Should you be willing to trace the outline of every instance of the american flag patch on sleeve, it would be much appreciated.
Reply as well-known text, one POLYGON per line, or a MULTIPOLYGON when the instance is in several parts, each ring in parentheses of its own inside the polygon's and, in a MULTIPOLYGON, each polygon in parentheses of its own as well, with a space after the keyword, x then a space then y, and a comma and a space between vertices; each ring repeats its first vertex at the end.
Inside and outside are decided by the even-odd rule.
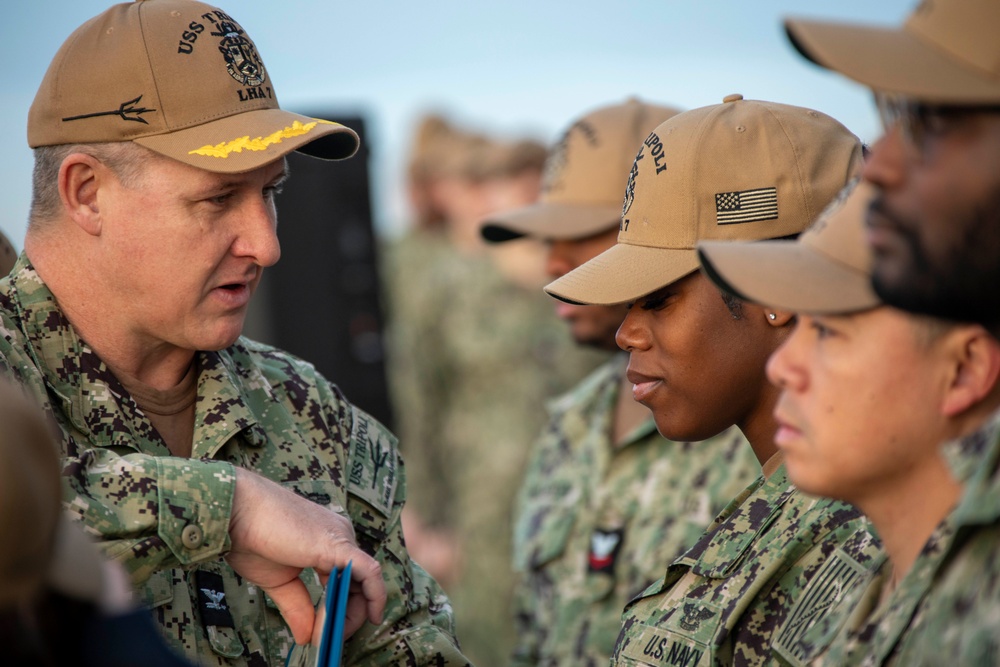
POLYGON ((717 219, 717 224, 732 224, 777 219, 778 215, 776 187, 770 187, 744 191, 721 193, 715 195, 717 219))

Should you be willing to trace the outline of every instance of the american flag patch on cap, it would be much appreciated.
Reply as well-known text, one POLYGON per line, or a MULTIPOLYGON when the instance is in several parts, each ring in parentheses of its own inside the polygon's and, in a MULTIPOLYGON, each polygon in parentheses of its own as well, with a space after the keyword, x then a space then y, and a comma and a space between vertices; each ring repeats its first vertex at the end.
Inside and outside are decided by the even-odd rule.
POLYGON ((770 187, 744 191, 721 193, 715 195, 717 218, 717 224, 732 224, 777 219, 778 215, 776 187, 770 187))

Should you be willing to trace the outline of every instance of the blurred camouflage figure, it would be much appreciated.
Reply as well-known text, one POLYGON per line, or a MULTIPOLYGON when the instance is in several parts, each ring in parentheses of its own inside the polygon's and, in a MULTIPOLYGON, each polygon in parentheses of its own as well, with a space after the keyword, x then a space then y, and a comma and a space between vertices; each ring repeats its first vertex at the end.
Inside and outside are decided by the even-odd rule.
MULTIPOLYGON (((511 665, 606 665, 612 653, 625 603, 662 575, 662 567, 691 547, 717 513, 759 473, 759 465, 738 429, 734 427, 703 443, 672 442, 659 435, 648 409, 633 400, 625 372, 629 355, 619 352, 566 394, 548 403, 548 424, 535 443, 517 503, 514 527, 514 565, 519 574, 515 595, 516 642, 511 665)), ((621 211, 621 193, 637 147, 656 125, 679 112, 631 98, 623 103, 601 107, 574 121, 549 153, 540 204, 493 215, 482 231, 487 241, 502 242, 526 236, 546 241, 548 250, 546 265, 550 278, 558 278, 615 244, 621 211)), ((616 351, 615 333, 626 313, 626 306, 582 306, 553 302, 577 344, 616 351)))
POLYGON ((347 610, 345 664, 467 664, 454 639, 450 604, 439 588, 407 555, 399 524, 406 486, 395 438, 349 402, 306 361, 240 337, 247 304, 265 268, 278 260, 274 197, 286 175, 284 156, 294 149, 326 159, 345 159, 357 150, 357 136, 347 128, 280 110, 257 50, 236 21, 222 10, 189 0, 143 0, 114 6, 77 29, 55 56, 29 113, 28 136, 36 157, 32 208, 24 251, 0 289, 0 371, 18 380, 52 416, 60 432, 64 505, 112 559, 120 561, 171 646, 202 665, 283 665, 293 645, 311 640, 320 576, 351 561, 354 584, 347 610))
MULTIPOLYGON (((901 28, 881 28, 791 20, 785 25, 790 39, 803 55, 820 65, 843 73, 873 89, 886 132, 875 144, 861 176, 875 188, 875 198, 867 213, 867 238, 873 249, 872 284, 883 303, 917 313, 981 324, 1000 337, 1000 312, 995 297, 1000 254, 1000 43, 994 38, 1000 25, 1000 5, 990 0, 938 0, 919 3, 901 28)), ((1000 568, 996 557, 1000 544, 1000 416, 995 411, 975 432, 944 443, 943 452, 955 480, 962 486, 958 503, 935 528, 906 574, 897 580, 890 567, 869 583, 821 665, 1000 665, 1000 568)), ((988 404, 994 397, 970 391, 969 397, 988 404)), ((965 368, 975 367, 970 354, 965 368)))
POLYGON ((540 291, 543 280, 540 246, 529 241, 493 251, 479 237, 479 222, 496 208, 525 205, 536 200, 545 150, 537 143, 504 142, 449 126, 431 145, 415 154, 413 170, 422 174, 422 187, 438 217, 393 243, 383 264, 388 291, 390 322, 390 384, 406 458, 411 513, 406 522, 407 542, 419 562, 440 578, 454 605, 458 634, 467 655, 477 663, 495 665, 504 662, 514 639, 509 609, 513 580, 509 561, 512 506, 532 438, 542 428, 544 416, 538 407, 593 369, 607 355, 576 350, 551 316, 550 300, 540 291))
POLYGON ((0 378, 0 506, 0 642, 4 647, 5 663, 24 667, 61 664, 100 667, 148 666, 153 667, 191 667, 195 664, 183 659, 168 648, 148 610, 140 608, 132 598, 127 574, 119 564, 102 558, 78 524, 63 513, 58 449, 44 415, 37 405, 25 396, 21 388, 0 378))
POLYGON ((627 604, 611 663, 622 665, 770 665, 774 637, 796 618, 819 619, 838 601, 839 591, 832 585, 806 600, 801 594, 812 578, 831 576, 831 554, 841 545, 871 542, 868 526, 855 509, 843 503, 808 497, 791 484, 774 441, 777 425, 773 413, 778 391, 764 377, 766 359, 790 333, 793 315, 723 296, 698 270, 695 244, 702 239, 754 240, 795 235, 803 230, 860 166, 861 143, 838 122, 816 111, 768 102, 744 101, 741 95, 729 95, 721 104, 682 113, 660 124, 641 144, 628 180, 618 239, 615 246, 544 288, 569 303, 632 304, 617 334, 617 344, 630 353, 627 375, 635 398, 651 409, 660 433, 675 440, 700 440, 735 424, 744 434, 761 467, 762 475, 730 502, 691 549, 668 565, 665 576, 627 604))
POLYGON ((0 276, 6 275, 10 271, 17 259, 17 253, 14 247, 7 237, 0 231, 0 276))

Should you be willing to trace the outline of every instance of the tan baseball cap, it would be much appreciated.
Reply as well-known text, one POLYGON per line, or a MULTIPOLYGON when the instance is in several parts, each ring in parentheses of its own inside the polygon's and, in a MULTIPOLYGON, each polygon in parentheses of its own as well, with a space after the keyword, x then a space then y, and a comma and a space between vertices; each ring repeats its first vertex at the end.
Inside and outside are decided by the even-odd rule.
POLYGON ((541 195, 537 204, 493 215, 484 222, 481 231, 484 240, 502 243, 525 235, 543 239, 571 239, 584 238, 617 226, 621 215, 621 193, 637 148, 652 129, 665 120, 679 113, 677 109, 645 102, 637 98, 629 98, 623 103, 601 107, 574 121, 564 132, 549 152, 545 165, 541 195))
POLYGON ((568 302, 604 305, 632 301, 674 282, 699 268, 695 245, 702 240, 756 240, 794 235, 804 230, 861 166, 861 142, 836 120, 815 110, 769 102, 746 100, 737 94, 727 96, 722 103, 682 113, 662 123, 643 141, 628 178, 617 244, 544 288, 547 293, 568 302))
POLYGON ((17 252, 7 237, 0 231, 0 278, 7 275, 13 267, 17 259, 17 252))
POLYGON ((791 19, 785 22, 786 31, 794 46, 807 58, 824 67, 835 70, 878 91, 899 94, 930 102, 960 104, 993 103, 1000 101, 1000 5, 996 0, 922 0, 900 29, 874 27, 791 19))
POLYGON ((323 159, 343 159, 355 154, 359 141, 355 132, 342 125, 280 110, 273 84, 253 42, 236 21, 222 10, 193 0, 138 0, 116 5, 79 27, 64 43, 50 65, 29 112, 28 142, 31 147, 67 144, 132 141, 167 157, 213 172, 238 173, 255 169, 295 150, 323 159))
POLYGON ((704 242, 697 246, 703 272, 720 288, 742 299, 783 310, 807 313, 847 313, 866 310, 881 304, 871 287, 870 279, 873 256, 865 237, 865 215, 876 191, 870 183, 854 180, 832 201, 810 228, 795 241, 776 240, 753 243, 723 242, 704 242))
POLYGON ((17 386, 5 381, 0 381, 0 473, 0 608, 7 608, 32 599, 44 586, 82 600, 99 600, 104 580, 100 556, 95 547, 78 526, 63 513, 57 447, 40 410, 17 386))

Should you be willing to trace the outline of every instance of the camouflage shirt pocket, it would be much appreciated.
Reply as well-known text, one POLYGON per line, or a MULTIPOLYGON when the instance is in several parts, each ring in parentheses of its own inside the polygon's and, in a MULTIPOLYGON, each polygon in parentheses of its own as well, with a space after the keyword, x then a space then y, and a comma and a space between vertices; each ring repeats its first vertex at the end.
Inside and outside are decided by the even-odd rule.
POLYGON ((317 480, 311 479, 304 479, 291 482, 286 482, 284 486, 304 498, 347 517, 344 507, 345 499, 342 485, 332 480, 321 479, 317 480))
MULTIPOLYGON (((306 479, 283 484, 284 486, 300 496, 347 518, 353 522, 353 518, 349 514, 343 505, 347 502, 342 485, 332 480, 316 480, 306 479)), ((299 577, 307 587, 314 605, 318 603, 323 587, 320 583, 314 570, 310 568, 303 571, 299 577)), ((277 611, 277 607, 269 595, 264 594, 267 606, 277 611)))
POLYGON ((550 562, 562 556, 566 551, 576 519, 576 513, 573 507, 552 503, 531 503, 518 519, 515 529, 515 567, 519 570, 540 569, 550 562))
POLYGON ((153 573, 142 585, 134 587, 136 599, 145 608, 152 609, 171 602, 174 596, 173 583, 173 570, 162 570, 153 573))

